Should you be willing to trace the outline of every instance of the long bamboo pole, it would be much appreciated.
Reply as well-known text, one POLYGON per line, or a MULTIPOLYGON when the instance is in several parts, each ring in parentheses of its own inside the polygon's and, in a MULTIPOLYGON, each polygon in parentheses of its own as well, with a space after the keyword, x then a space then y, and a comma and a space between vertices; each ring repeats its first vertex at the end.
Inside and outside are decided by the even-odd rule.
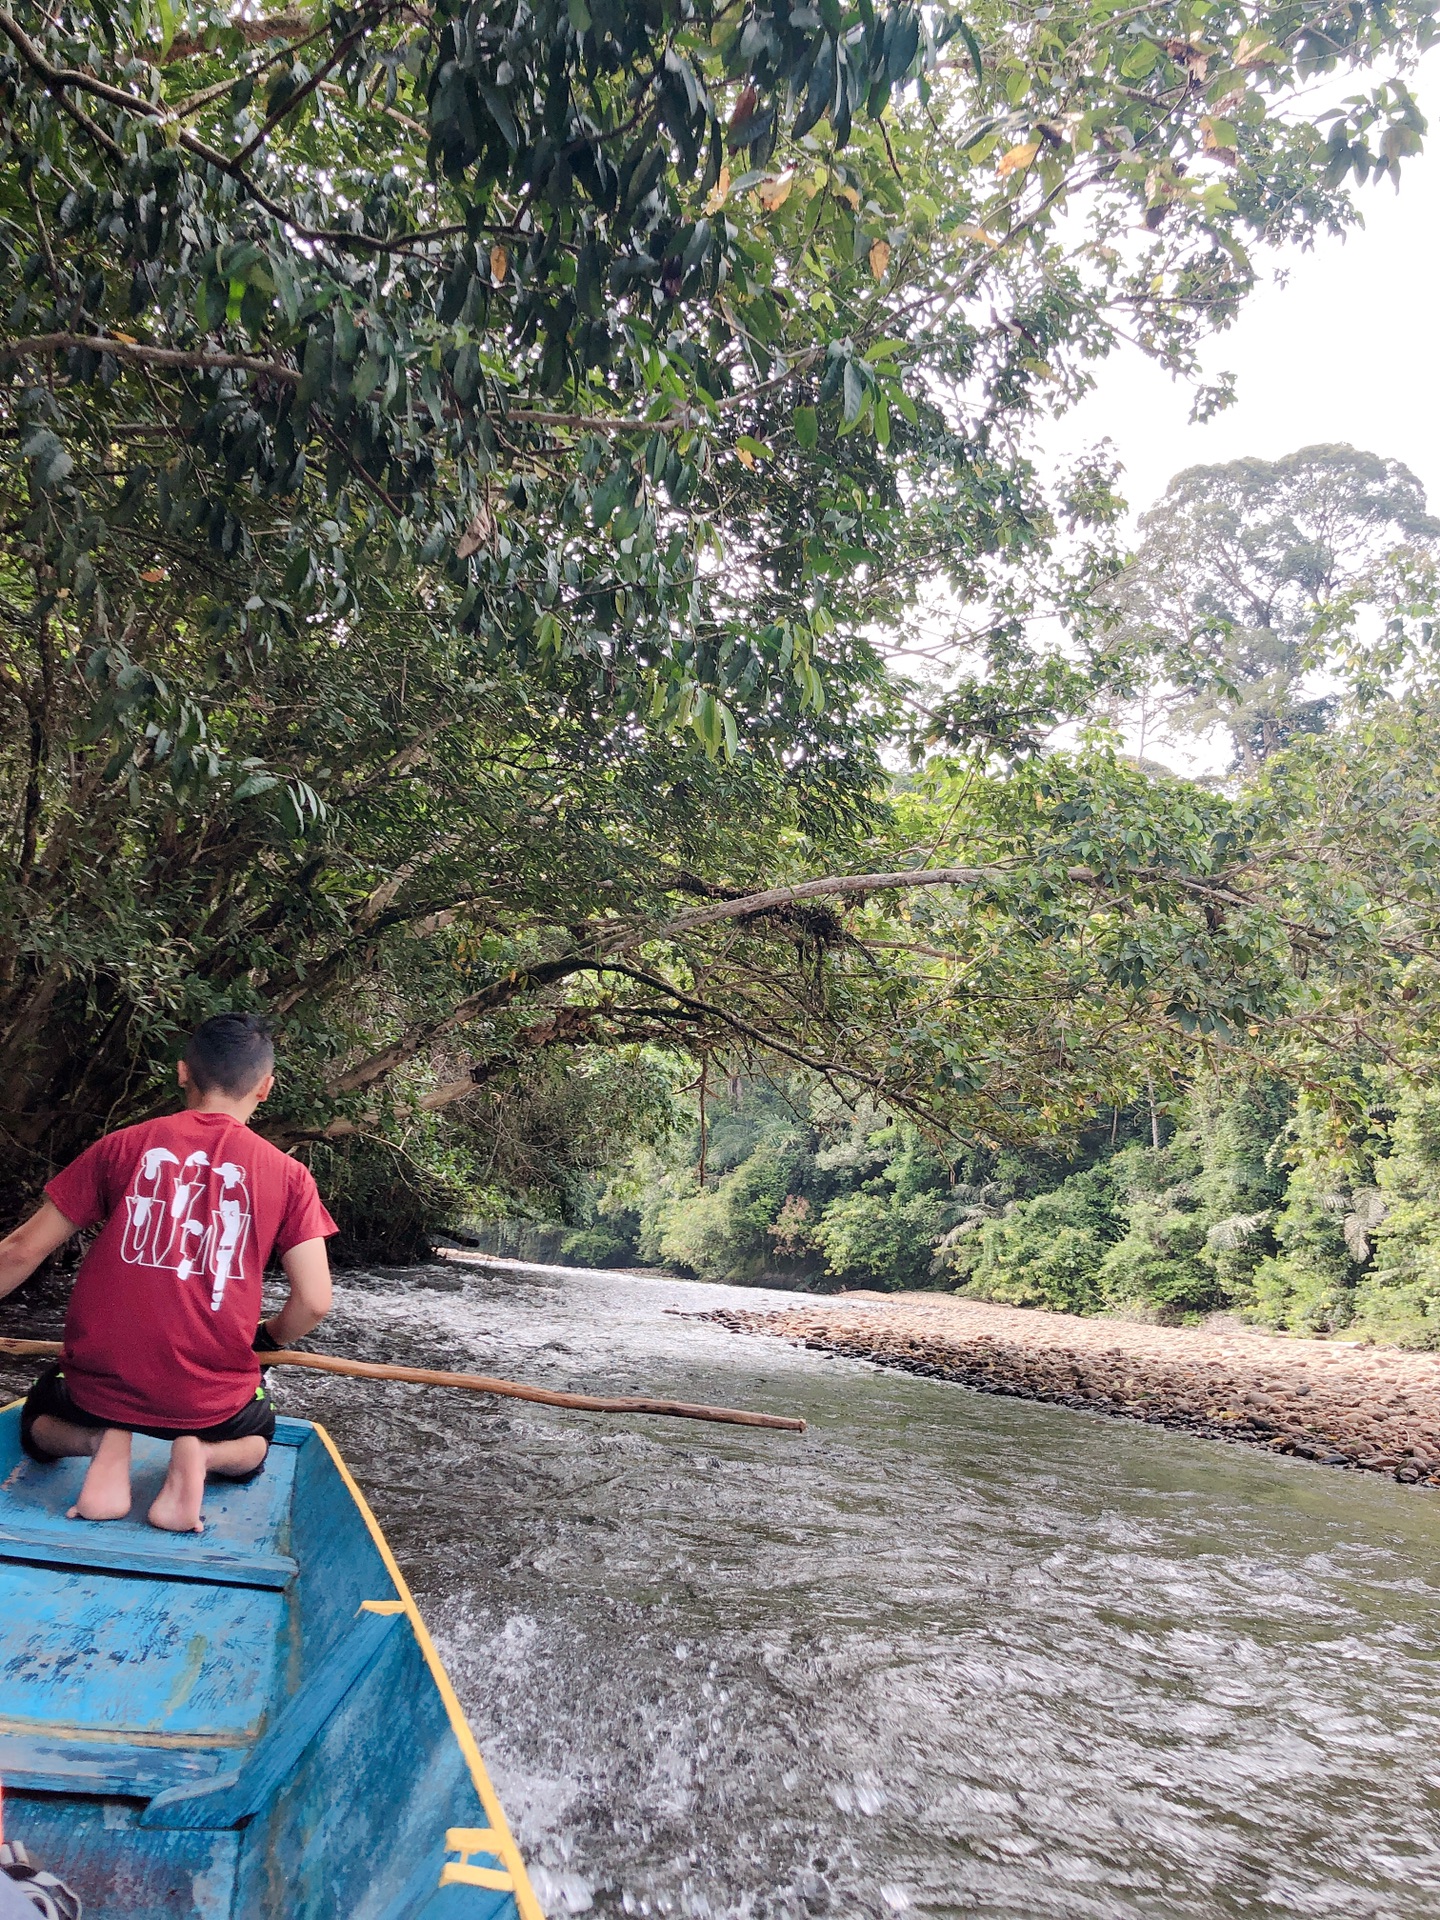
MULTIPOLYGON (((569 1393, 488 1376, 351 1360, 333 1356, 283 1350, 261 1356, 263 1366, 287 1366, 363 1379, 389 1380, 469 1390, 576 1410, 618 1413, 643 1413, 804 1433, 805 1420, 742 1410, 635 1396, 610 1397, 569 1393)), ((18 1358, 55 1359, 62 1353, 60 1342, 0 1338, 0 1353, 18 1358)))

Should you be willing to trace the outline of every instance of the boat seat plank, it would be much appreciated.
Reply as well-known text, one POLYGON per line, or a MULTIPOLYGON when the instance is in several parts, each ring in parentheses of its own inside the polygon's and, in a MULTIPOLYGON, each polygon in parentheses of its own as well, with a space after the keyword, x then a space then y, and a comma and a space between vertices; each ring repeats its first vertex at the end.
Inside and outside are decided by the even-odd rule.
POLYGON ((147 1543, 136 1547, 117 1537, 98 1531, 81 1534, 72 1522, 69 1535, 50 1528, 23 1530, 0 1526, 0 1561, 26 1562, 58 1567, 84 1568, 95 1572, 148 1574, 167 1581, 218 1583, 285 1591, 297 1576, 297 1563, 288 1555, 211 1552, 196 1544, 179 1565, 173 1552, 151 1550, 147 1543))
POLYGON ((0 1733, 0 1779, 10 1795, 23 1791, 146 1799, 174 1788, 203 1783, 234 1762, 232 1749, 171 1749, 128 1746, 111 1742, 48 1738, 45 1734, 0 1733))
POLYGON ((287 1705, 238 1768, 197 1786, 182 1784, 154 1798, 140 1819, 141 1826, 167 1828, 213 1828, 237 1826, 261 1812, 289 1778, 299 1759, 348 1694, 377 1661, 390 1634, 401 1626, 399 1616, 362 1613, 334 1646, 298 1694, 287 1705))
POLYGON ((291 1440, 272 1449, 263 1471, 249 1483, 209 1479, 204 1500, 205 1532, 202 1536, 169 1534, 148 1525, 144 1517, 166 1474, 169 1445, 138 1434, 133 1445, 133 1509, 126 1519, 95 1524, 68 1520, 88 1464, 81 1458, 39 1464, 18 1450, 18 1423, 0 1426, 0 1557, 158 1574, 168 1579, 231 1579, 240 1584, 281 1587, 294 1578, 295 1564, 288 1552, 289 1511, 299 1451, 291 1440))
POLYGON ((287 1603, 280 1593, 232 1584, 202 1585, 12 1563, 0 1565, 0 1733, 15 1740, 31 1738, 51 1746, 106 1742, 119 1754, 127 1747, 146 1754, 162 1749, 245 1747, 254 1742, 276 1688, 277 1662, 286 1631, 287 1603))

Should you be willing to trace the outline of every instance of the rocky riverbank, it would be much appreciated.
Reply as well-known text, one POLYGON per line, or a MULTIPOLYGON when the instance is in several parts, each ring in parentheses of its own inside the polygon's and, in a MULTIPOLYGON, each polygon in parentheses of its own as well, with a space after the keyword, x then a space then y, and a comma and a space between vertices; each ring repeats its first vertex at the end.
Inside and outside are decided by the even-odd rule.
POLYGON ((1378 1473, 1405 1483, 1440 1486, 1440 1357, 1331 1341, 1292 1339, 1235 1327, 1167 1328, 1113 1319, 1090 1319, 931 1295, 848 1294, 769 1312, 723 1308, 701 1316, 737 1332, 782 1337, 822 1351, 997 1393, 1153 1424, 1344 1468, 1378 1473))

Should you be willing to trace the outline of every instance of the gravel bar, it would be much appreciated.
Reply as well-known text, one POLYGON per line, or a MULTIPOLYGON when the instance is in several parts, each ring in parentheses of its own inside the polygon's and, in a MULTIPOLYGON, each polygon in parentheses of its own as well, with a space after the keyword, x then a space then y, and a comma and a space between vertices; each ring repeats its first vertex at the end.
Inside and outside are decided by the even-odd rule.
POLYGON ((1376 1473, 1404 1483, 1440 1486, 1440 1356, 1340 1341, 1291 1338, 1213 1322, 1198 1328, 1170 1328, 1112 1318, 1088 1318, 933 1295, 856 1292, 766 1312, 725 1308, 697 1316, 738 1332, 779 1337, 825 1352, 995 1393, 1147 1423, 1344 1468, 1376 1473))

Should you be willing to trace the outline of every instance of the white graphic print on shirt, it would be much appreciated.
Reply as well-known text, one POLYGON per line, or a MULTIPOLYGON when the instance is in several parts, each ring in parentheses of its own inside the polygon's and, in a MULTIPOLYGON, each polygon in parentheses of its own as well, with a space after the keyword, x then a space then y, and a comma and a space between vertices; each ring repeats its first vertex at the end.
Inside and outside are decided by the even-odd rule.
POLYGON ((130 1192, 125 1197, 127 1222, 120 1253, 125 1262, 172 1271, 182 1280, 204 1273, 212 1280, 211 1309, 219 1310, 229 1278, 238 1270, 244 1253, 251 1219, 244 1167, 227 1161, 213 1167, 204 1151, 194 1151, 183 1161, 168 1148, 154 1147, 144 1152, 130 1192))

